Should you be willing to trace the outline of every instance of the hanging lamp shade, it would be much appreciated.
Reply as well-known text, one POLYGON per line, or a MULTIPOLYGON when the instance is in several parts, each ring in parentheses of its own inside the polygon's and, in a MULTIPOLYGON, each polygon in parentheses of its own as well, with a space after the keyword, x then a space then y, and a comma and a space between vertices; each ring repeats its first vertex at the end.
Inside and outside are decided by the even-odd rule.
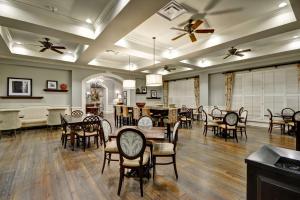
POLYGON ((146 86, 150 87, 161 86, 162 86, 163 82, 162 79, 162 75, 158 74, 150 74, 146 75, 146 86))
MULTIPOLYGON (((146 75, 146 86, 150 87, 161 86, 162 86, 163 82, 162 81, 162 75, 160 74, 150 74, 146 75)), ((153 38, 153 65, 155 68, 155 39, 157 38, 153 37, 152 40, 153 38)))
POLYGON ((136 89, 136 81, 134 80, 123 80, 123 89, 136 89))
MULTIPOLYGON (((123 89, 136 89, 136 81, 131 79, 127 79, 129 80, 123 80, 123 89)), ((131 68, 130 55, 129 57, 129 62, 128 67, 129 65, 129 72, 131 68)))

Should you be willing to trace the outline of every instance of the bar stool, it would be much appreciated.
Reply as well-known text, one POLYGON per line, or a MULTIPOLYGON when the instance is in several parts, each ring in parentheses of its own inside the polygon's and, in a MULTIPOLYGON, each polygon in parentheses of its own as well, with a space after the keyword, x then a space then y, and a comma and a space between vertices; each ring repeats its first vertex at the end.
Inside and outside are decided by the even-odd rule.
POLYGON ((123 126, 124 124, 129 125, 131 120, 130 121, 131 115, 129 113, 128 107, 127 106, 123 106, 122 109, 122 120, 123 126))
POLYGON ((121 127, 122 125, 122 106, 120 105, 116 105, 116 125, 117 127, 121 127))
POLYGON ((142 108, 142 116, 146 116, 151 117, 151 113, 149 108, 142 108))
POLYGON ((135 107, 133 109, 133 125, 137 125, 137 123, 140 117, 140 108, 136 107, 135 107))

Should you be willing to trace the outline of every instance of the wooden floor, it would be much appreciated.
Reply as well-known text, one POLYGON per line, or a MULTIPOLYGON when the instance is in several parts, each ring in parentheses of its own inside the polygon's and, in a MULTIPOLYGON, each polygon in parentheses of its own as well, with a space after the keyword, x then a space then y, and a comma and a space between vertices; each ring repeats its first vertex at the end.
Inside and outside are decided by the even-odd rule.
MULTIPOLYGON (((114 162, 106 168, 102 176, 101 171, 103 156, 102 148, 97 149, 93 147, 85 152, 78 148, 73 152, 68 148, 63 150, 60 140, 60 131, 49 132, 41 129, 22 131, 16 138, 8 136, 3 137, 0 141, 0 199, 33 200, 56 199, 66 200, 71 199, 98 199, 102 200, 121 199, 140 199, 139 182, 134 179, 125 178, 120 198, 116 195, 119 175, 118 162, 114 162)), ((295 143, 294 138, 280 135, 277 129, 273 135, 269 136, 266 128, 258 128, 248 127, 248 140, 243 139, 238 143, 232 140, 225 141, 208 133, 207 138, 203 137, 201 122, 194 122, 193 129, 179 129, 179 140, 177 162, 179 178, 176 182, 172 165, 158 166, 156 180, 145 181, 144 190, 144 199, 173 199, 198 199, 211 200, 225 199, 229 200, 246 199, 246 166, 244 160, 248 155, 264 144, 269 144, 294 149, 295 143)))

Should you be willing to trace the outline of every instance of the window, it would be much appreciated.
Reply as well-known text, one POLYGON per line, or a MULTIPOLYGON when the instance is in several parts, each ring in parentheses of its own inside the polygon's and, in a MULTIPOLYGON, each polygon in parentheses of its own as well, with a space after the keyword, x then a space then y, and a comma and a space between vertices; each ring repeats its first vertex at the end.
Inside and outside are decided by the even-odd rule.
POLYGON ((300 106, 300 92, 298 80, 298 73, 297 68, 295 65, 293 65, 277 68, 272 68, 260 70, 249 72, 240 72, 235 74, 233 96, 232 109, 238 110, 242 105, 249 113, 249 120, 258 121, 267 120, 267 118, 263 116, 268 113, 265 112, 268 107, 273 113, 280 113, 283 108, 289 107, 295 110, 299 110, 300 106))
POLYGON ((194 86, 194 79, 189 79, 185 80, 169 81, 169 104, 176 104, 177 107, 182 107, 180 106, 185 105, 189 107, 196 107, 195 103, 194 86))

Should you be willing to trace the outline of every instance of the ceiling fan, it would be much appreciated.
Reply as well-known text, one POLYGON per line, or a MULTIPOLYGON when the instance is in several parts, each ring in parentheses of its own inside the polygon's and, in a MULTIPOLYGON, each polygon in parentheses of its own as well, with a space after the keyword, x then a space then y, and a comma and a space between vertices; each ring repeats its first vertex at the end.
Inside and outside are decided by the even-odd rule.
POLYGON ((175 28, 173 27, 170 29, 175 30, 186 32, 182 34, 181 34, 176 37, 172 39, 173 41, 178 39, 183 36, 187 34, 189 34, 189 36, 192 42, 193 42, 197 41, 196 37, 194 33, 213 33, 214 31, 214 29, 196 29, 204 22, 201 20, 196 20, 195 23, 193 19, 190 19, 186 25, 185 25, 183 29, 179 28, 175 28))
POLYGON ((163 69, 169 72, 174 71, 172 70, 176 70, 176 67, 174 66, 165 65, 163 69))
POLYGON ((49 38, 48 38, 44 38, 44 41, 38 41, 43 45, 39 47, 43 47, 40 51, 40 52, 44 52, 45 50, 49 49, 57 53, 62 54, 63 54, 63 52, 57 49, 66 49, 66 47, 62 46, 55 46, 52 42, 51 43, 49 38))
MULTIPOLYGON (((192 14, 191 18, 194 19, 201 19, 206 23, 209 28, 210 26, 210 25, 207 18, 208 15, 218 15, 230 13, 242 11, 243 9, 242 7, 230 8, 222 10, 212 11, 220 2, 222 0, 210 0, 208 4, 203 8, 202 12, 190 6, 185 3, 181 3, 181 4, 188 12, 192 14)), ((182 26, 188 22, 186 21, 185 21, 180 24, 177 26, 182 26)))
POLYGON ((245 55, 241 53, 248 52, 252 51, 251 50, 251 49, 238 50, 237 48, 233 47, 231 47, 228 51, 228 52, 224 58, 225 59, 227 59, 229 57, 235 55, 233 56, 238 56, 242 57, 245 55))

